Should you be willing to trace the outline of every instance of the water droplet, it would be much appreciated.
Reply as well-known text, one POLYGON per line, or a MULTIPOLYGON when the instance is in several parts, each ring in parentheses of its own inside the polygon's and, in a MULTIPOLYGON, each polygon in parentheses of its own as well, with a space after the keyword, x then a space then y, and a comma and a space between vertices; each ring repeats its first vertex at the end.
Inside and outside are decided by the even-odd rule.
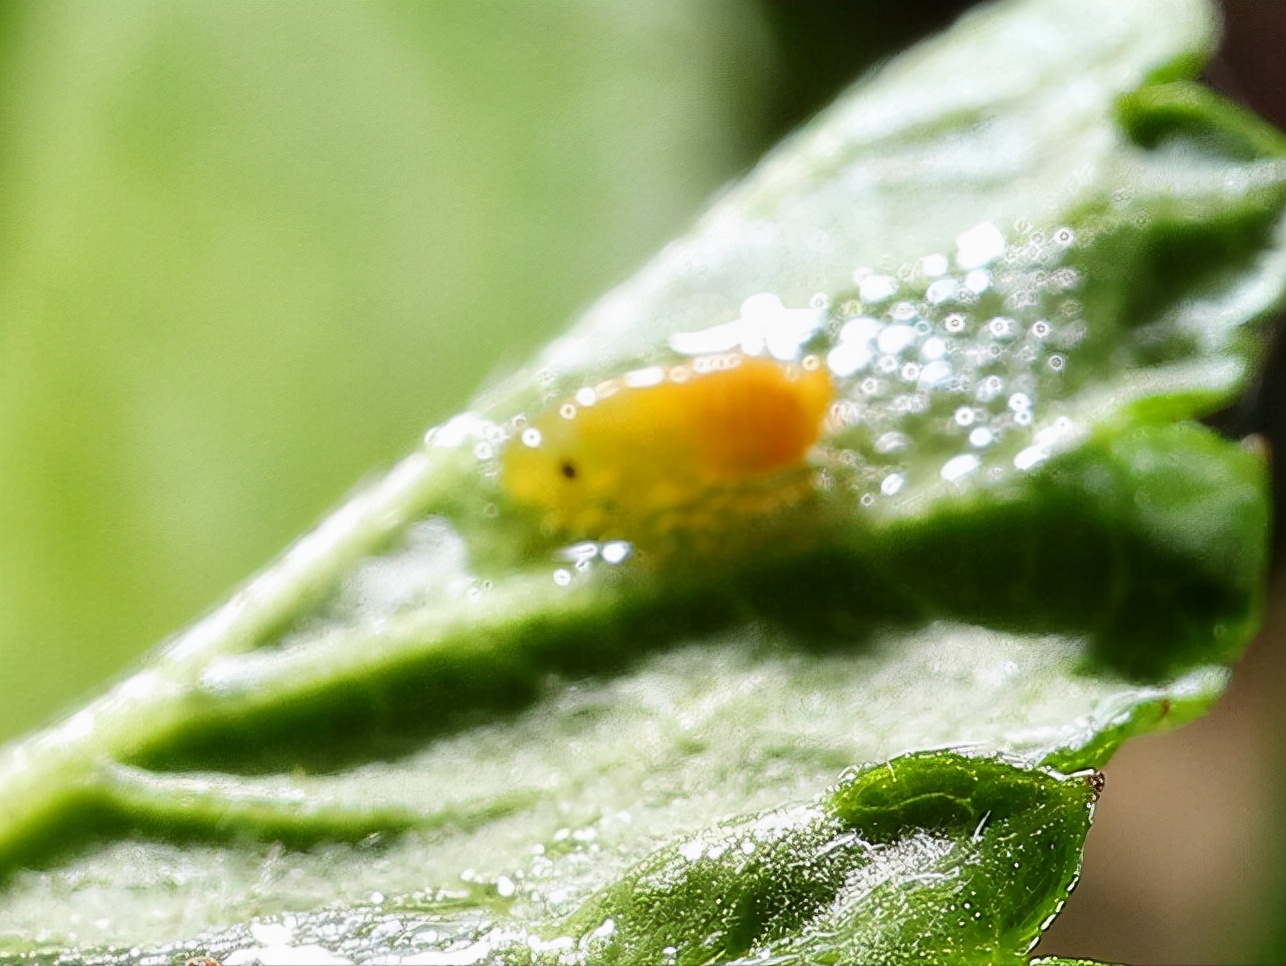
POLYGON ((604 922, 591 933, 591 938, 602 939, 610 938, 616 932, 616 925, 613 918, 607 918, 604 922))
POLYGON ((992 280, 990 272, 984 269, 975 269, 966 275, 964 283, 966 289, 975 294, 980 294, 989 288, 992 280))
POLYGON ((948 460, 943 466, 940 472, 941 477, 948 482, 953 482, 973 471, 981 464, 979 458, 973 454, 962 454, 948 460))
POLYGON ((703 857, 705 850, 704 843, 699 840, 694 840, 685 843, 679 847, 679 852, 682 857, 690 862, 695 862, 699 860, 703 857))
POLYGON ((891 318, 900 322, 905 322, 915 317, 916 313, 915 308, 910 302, 902 301, 894 305, 889 312, 891 318))
POLYGON ((882 326, 878 320, 870 316, 863 315, 848 320, 841 329, 839 335, 840 340, 846 342, 869 342, 878 335, 882 326))
POLYGON ((556 584, 560 586, 568 586, 572 580, 572 573, 568 570, 564 568, 559 568, 554 571, 553 575, 553 579, 556 584))
POLYGON ((1043 445, 1033 445, 1019 452, 1014 458, 1014 466, 1021 471, 1029 469, 1048 459, 1051 454, 1049 448, 1043 445))
POLYGON ((937 388, 950 382, 952 377, 952 369, 950 364, 944 360, 937 360, 927 364, 920 372, 919 384, 918 388, 925 389, 937 388))
POLYGON ((578 562, 592 560, 598 553, 598 545, 590 540, 566 547, 559 551, 557 555, 560 559, 570 562, 578 562))
POLYGON ((1016 326, 1015 322, 1012 318, 1006 317, 994 317, 988 323, 988 328, 993 337, 998 338, 1008 338, 1015 334, 1016 326))
POLYGON ((881 484, 881 492, 887 496, 892 496, 899 492, 903 487, 905 483, 905 477, 897 472, 885 477, 881 484))
POLYGON ((905 325, 892 325, 884 328, 878 335, 876 342, 880 352, 890 355, 896 355, 914 342, 917 334, 914 327, 905 325))
POLYGON ((948 268, 948 261, 945 255, 936 253, 927 255, 920 259, 920 267, 922 272, 925 276, 935 278, 944 274, 948 268))
POLYGON ((1062 371, 1065 365, 1065 358, 1061 355, 1056 354, 1050 356, 1047 362, 1047 364, 1051 370, 1058 371, 1062 371))
POLYGON ((620 564, 632 555, 632 545, 625 541, 612 541, 604 544, 601 549, 601 555, 604 561, 612 565, 620 564))
POLYGON ((664 369, 660 366, 653 366, 627 372, 623 378, 624 385, 629 388, 645 388, 658 385, 664 381, 665 375, 664 369))
POLYGON ((881 435, 874 444, 875 452, 882 454, 887 454, 904 450, 910 443, 910 439, 906 434, 895 431, 890 431, 881 435))
POLYGON ((560 415, 564 418, 569 420, 575 417, 577 411, 576 406, 570 403, 566 403, 559 408, 560 415))
POLYGON ((522 431, 521 437, 521 442, 526 446, 533 448, 539 446, 542 440, 542 435, 539 430, 533 427, 528 427, 522 431))
POLYGON ((873 304, 885 301, 890 298, 896 293, 898 286, 896 279, 887 275, 867 275, 859 281, 859 294, 862 301, 873 304))
POLYGON ((1004 382, 1000 377, 993 375, 987 377, 981 381, 975 395, 980 402, 989 402, 998 396, 1004 390, 1004 382))
POLYGON ((1005 251, 1005 238, 996 226, 988 222, 982 222, 957 236, 956 243, 957 248, 956 259, 957 265, 966 270, 979 268, 993 261, 1005 251))
POLYGON ((973 409, 969 407, 959 407, 955 412, 953 418, 954 422, 961 427, 967 427, 973 424, 975 417, 975 413, 973 409))
POLYGON ((829 352, 826 360, 828 369, 836 376, 842 378, 852 375, 869 365, 873 354, 868 344, 860 342, 850 342, 844 341, 829 352))
POLYGON ((958 293, 960 286, 959 282, 953 278, 942 278, 929 285, 926 291, 926 300, 932 304, 938 305, 954 297, 958 293))

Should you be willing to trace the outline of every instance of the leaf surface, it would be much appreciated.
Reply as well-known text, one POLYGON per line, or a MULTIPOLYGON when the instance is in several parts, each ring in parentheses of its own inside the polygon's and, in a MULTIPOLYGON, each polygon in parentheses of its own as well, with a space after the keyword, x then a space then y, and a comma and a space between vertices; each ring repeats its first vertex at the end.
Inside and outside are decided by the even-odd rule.
POLYGON ((0 756, 0 858, 9 872, 0 912, 12 950, 104 947, 159 949, 197 933, 217 956, 281 959, 310 944, 351 962, 617 961, 852 961, 853 956, 969 962, 1022 959, 1074 879, 1094 789, 1070 773, 1101 765, 1124 738, 1200 715, 1218 696, 1259 615, 1268 508, 1262 458, 1192 421, 1232 402, 1254 372, 1261 322, 1279 305, 1286 280, 1282 138, 1190 84, 1214 37, 1206 5, 1172 0, 1119 5, 1011 0, 980 11, 866 79, 724 195, 698 223, 516 375, 491 389, 203 622, 169 642, 143 670, 56 727, 9 746, 0 756), (530 421, 605 382, 731 348, 827 366, 837 392, 803 497, 756 517, 744 502, 700 508, 685 528, 554 534, 507 489, 500 459, 530 421))

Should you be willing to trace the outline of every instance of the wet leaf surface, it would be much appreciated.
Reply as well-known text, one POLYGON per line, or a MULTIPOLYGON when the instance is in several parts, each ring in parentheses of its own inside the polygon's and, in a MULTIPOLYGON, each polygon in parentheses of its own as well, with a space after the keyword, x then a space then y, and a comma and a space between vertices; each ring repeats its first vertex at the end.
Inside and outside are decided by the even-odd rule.
POLYGON ((1129 6, 1008 2, 984 9, 865 80, 723 196, 695 227, 469 412, 430 432, 423 447, 353 499, 210 617, 166 644, 141 671, 63 722, 0 752, 0 933, 8 949, 54 962, 164 962, 193 949, 235 962, 283 962, 312 946, 341 962, 703 962, 1022 961, 1072 885, 1097 788, 1085 775, 1130 735, 1176 724, 1209 708, 1257 622, 1266 555, 1267 499, 1262 458, 1192 421, 1232 402, 1253 373, 1264 321, 1286 286, 1282 138, 1189 83, 1214 38, 1204 4, 1160 1, 1129 6), (720 475, 720 493, 674 503, 651 475, 646 493, 629 473, 603 483, 579 513, 550 513, 506 472, 508 447, 555 445, 523 432, 559 413, 576 444, 630 466, 672 460, 681 440, 634 426, 589 432, 577 412, 636 391, 642 418, 712 357, 734 368, 753 357, 828 375, 832 398, 816 448, 780 475, 720 475))

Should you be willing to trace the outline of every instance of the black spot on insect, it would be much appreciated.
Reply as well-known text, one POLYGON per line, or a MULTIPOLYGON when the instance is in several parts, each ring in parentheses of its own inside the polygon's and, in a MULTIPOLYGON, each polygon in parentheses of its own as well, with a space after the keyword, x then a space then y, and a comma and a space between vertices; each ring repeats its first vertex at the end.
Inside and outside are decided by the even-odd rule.
POLYGON ((574 480, 577 476, 577 471, 575 465, 569 461, 563 461, 560 466, 560 470, 563 476, 569 480, 574 480))

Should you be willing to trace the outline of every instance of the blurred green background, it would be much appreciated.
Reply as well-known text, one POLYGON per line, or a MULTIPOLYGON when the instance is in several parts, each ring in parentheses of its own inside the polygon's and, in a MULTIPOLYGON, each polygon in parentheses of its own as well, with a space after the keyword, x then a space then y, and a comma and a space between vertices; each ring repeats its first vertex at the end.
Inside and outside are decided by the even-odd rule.
POLYGON ((753 158, 762 139, 752 120, 776 69, 763 15, 740 6, 473 4, 86 5, 34 3, 6 5, 0 43, 0 493, 0 682, 0 737, 35 725, 208 607, 313 523, 364 475, 409 450, 426 428, 464 406, 485 376, 559 332, 573 312, 683 227, 711 190, 753 158))
MULTIPOLYGON (((312 524, 364 476, 410 449, 424 429, 463 407, 489 374, 519 363, 581 308, 685 227, 708 197, 872 61, 948 20, 968 4, 708 2, 126 5, 0 0, 0 740, 36 725, 93 690, 165 635, 193 619, 312 524)), ((1253 915, 1259 923, 1236 949, 1256 950, 1272 914, 1254 913, 1272 873, 1239 886, 1248 898, 1199 919, 1214 946, 1182 938, 1184 911, 1141 947, 1085 944, 1109 913, 1065 939, 1066 950, 1143 961, 1226 959, 1235 917, 1253 915)), ((1256 779, 1223 823, 1281 819, 1280 774, 1252 752, 1256 779)), ((1254 104, 1266 88, 1230 44, 1211 76, 1254 104)), ((1233 38, 1261 34, 1282 7, 1234 0, 1233 38)), ((1144 919, 1160 899, 1140 900, 1144 919)))

